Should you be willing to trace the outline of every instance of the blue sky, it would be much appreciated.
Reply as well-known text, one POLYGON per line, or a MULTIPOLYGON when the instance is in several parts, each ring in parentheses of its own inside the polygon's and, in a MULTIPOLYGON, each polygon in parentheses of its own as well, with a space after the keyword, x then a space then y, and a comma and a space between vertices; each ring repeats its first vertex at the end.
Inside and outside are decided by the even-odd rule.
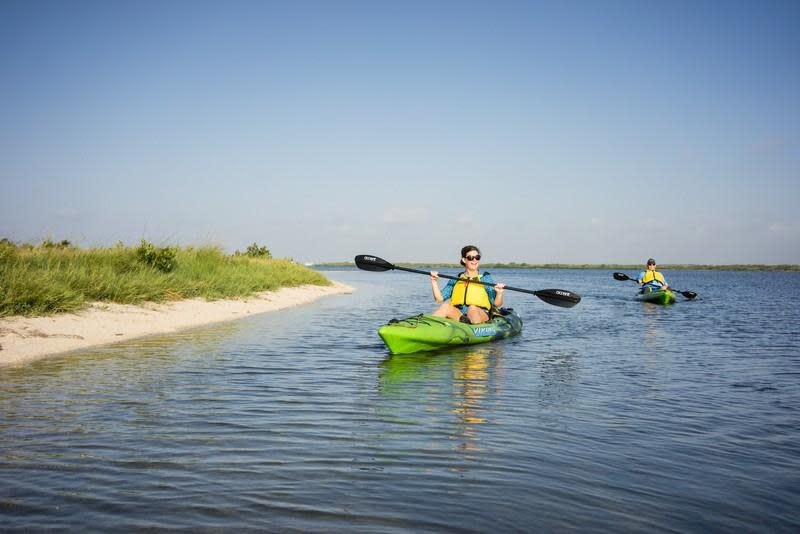
POLYGON ((800 2, 580 2, 395 2, 303 1, 281 2, 52 2, 5 0, 0 3, 0 237, 33 242, 49 237, 92 246, 147 239, 164 244, 217 244, 232 252, 256 241, 277 255, 303 261, 347 260, 359 253, 373 253, 393 261, 455 261, 462 244, 478 243, 487 261, 568 262, 640 262, 652 255, 662 263, 800 263, 800 2))

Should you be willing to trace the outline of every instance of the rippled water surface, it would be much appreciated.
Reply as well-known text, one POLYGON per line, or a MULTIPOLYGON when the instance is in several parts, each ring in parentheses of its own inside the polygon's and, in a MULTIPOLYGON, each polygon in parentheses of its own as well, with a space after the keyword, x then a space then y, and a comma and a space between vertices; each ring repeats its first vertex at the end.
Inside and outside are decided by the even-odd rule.
POLYGON ((699 300, 663 307, 633 301, 634 284, 614 281, 610 272, 570 270, 497 271, 494 277, 515 287, 569 289, 583 294, 583 303, 572 309, 555 308, 529 295, 507 292, 507 303, 519 312, 526 326, 520 336, 494 344, 389 358, 375 331, 385 321, 433 308, 426 277, 398 272, 330 271, 327 276, 357 287, 354 295, 327 297, 313 304, 165 337, 150 338, 0 371, 0 530, 258 529, 268 531, 449 531, 480 532, 577 530, 622 531, 736 531, 799 532, 800 523, 800 274, 682 271, 667 274, 677 288, 699 292, 699 300))

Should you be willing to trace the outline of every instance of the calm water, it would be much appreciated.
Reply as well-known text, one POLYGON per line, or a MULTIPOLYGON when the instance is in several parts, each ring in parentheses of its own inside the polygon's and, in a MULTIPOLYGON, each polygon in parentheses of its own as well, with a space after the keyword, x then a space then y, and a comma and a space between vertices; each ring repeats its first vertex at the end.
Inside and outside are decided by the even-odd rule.
POLYGON ((507 292, 507 303, 519 311, 526 326, 521 336, 492 345, 389 358, 375 331, 382 322, 432 308, 427 278, 409 273, 328 272, 328 276, 359 288, 355 295, 328 297, 314 304, 167 337, 158 337, 0 371, 0 531, 58 528, 106 530, 156 529, 379 532, 406 531, 490 532, 568 530, 709 532, 798 532, 800 519, 800 273, 668 272, 676 288, 699 292, 699 300, 663 307, 633 301, 634 283, 616 282, 606 271, 495 271, 495 278, 517 287, 569 289, 583 294, 583 303, 569 310, 550 306, 530 295, 507 292))

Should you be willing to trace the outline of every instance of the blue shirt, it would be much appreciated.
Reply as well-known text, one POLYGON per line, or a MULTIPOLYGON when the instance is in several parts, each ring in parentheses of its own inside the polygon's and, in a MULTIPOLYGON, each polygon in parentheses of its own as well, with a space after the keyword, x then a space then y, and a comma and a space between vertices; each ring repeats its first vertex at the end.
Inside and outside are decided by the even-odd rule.
MULTIPOLYGON (((480 281, 488 283, 493 285, 483 287, 487 292, 491 306, 494 305, 494 301, 496 297, 496 291, 493 287, 496 283, 489 273, 484 273, 479 279, 480 281)), ((445 287, 440 291, 444 300, 447 300, 451 298, 454 287, 458 280, 449 280, 445 287)))

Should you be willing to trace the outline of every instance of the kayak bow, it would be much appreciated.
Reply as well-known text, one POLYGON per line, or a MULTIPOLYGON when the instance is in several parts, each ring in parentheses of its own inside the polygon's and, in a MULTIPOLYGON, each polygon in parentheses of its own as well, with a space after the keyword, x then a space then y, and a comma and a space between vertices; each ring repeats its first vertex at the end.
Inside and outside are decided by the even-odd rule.
POLYGON ((379 328, 378 333, 392 354, 406 354, 423 351, 428 351, 450 346, 484 343, 518 334, 522 331, 522 321, 512 308, 500 309, 500 313, 487 323, 470 324, 432 315, 422 314, 399 320, 393 320, 379 328))
POLYGON ((637 294, 637 298, 641 301, 664 305, 671 304, 676 302, 676 297, 674 292, 668 289, 664 290, 655 290, 647 292, 641 292, 637 294))

